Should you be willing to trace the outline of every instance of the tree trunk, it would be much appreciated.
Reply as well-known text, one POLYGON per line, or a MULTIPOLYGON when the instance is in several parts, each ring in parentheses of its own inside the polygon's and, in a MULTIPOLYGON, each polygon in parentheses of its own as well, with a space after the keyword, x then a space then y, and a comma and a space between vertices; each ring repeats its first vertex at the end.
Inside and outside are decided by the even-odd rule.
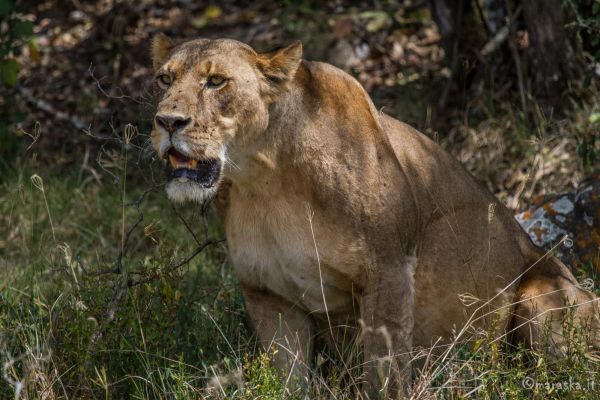
POLYGON ((531 69, 529 74, 532 78, 534 96, 544 111, 552 111, 552 109, 559 109, 564 105, 563 96, 568 86, 570 80, 578 77, 581 72, 581 66, 573 46, 569 40, 565 24, 564 11, 562 7, 562 0, 521 0, 523 15, 529 36, 530 42, 528 53, 531 69))

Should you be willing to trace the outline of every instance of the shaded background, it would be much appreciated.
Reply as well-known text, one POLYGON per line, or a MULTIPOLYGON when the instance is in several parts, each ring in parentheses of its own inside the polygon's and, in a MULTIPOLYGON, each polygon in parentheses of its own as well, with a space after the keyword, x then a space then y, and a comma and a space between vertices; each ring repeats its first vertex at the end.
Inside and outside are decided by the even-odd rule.
MULTIPOLYGON (((598 45, 598 3, 594 1, 537 1, 521 2, 493 0, 343 2, 345 1, 226 1, 217 3, 189 1, 23 1, 9 9, 17 19, 31 22, 31 30, 15 41, 7 32, 7 22, 3 22, 2 47, 13 49, 2 53, 1 69, 7 71, 7 62, 18 63, 18 75, 4 80, 0 105, 2 118, 2 161, 6 170, 22 159, 36 157, 43 165, 81 164, 85 156, 95 159, 99 145, 82 131, 101 137, 120 132, 125 123, 136 124, 141 134, 148 134, 152 112, 149 43, 153 33, 164 32, 180 40, 196 37, 231 37, 249 43, 259 51, 267 51, 298 39, 303 40, 306 59, 327 61, 352 73, 372 95, 378 107, 440 140, 495 192, 508 198, 517 194, 525 176, 546 175, 544 171, 531 171, 532 157, 521 162, 532 146, 524 141, 558 140, 546 149, 557 153, 543 168, 554 171, 552 189, 561 191, 576 183, 595 160, 596 115, 594 106, 598 45), (40 135, 35 144, 22 133, 40 135)), ((544 190, 539 187, 532 187, 526 197, 544 190)), ((520 200, 508 199, 512 208, 521 205, 520 200)))

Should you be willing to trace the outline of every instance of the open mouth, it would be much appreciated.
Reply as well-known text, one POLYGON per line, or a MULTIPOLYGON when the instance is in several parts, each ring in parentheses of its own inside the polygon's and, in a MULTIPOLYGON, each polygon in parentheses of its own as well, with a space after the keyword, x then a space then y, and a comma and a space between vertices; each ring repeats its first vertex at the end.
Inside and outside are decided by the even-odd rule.
POLYGON ((167 162, 166 173, 168 180, 177 180, 181 182, 192 181, 200 185, 205 188, 211 188, 217 181, 220 175, 221 163, 219 159, 197 160, 190 158, 182 154, 172 147, 166 154, 167 162))

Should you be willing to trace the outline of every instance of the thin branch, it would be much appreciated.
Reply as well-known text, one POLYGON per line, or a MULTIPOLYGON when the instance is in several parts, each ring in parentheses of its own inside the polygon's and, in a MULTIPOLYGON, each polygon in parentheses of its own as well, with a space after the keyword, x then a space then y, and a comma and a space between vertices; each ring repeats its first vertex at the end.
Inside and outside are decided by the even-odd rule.
POLYGON ((129 95, 124 94, 123 90, 117 86, 114 87, 120 92, 120 95, 112 95, 106 92, 102 85, 101 80, 103 78, 97 78, 94 74, 95 69, 91 63, 88 68, 88 72, 90 76, 94 81, 100 93, 108 98, 116 100, 124 100, 124 99, 133 101, 134 103, 147 105, 152 107, 154 105, 149 101, 139 100, 129 95))
POLYGON ((506 40, 508 38, 510 30, 508 25, 501 28, 483 47, 480 51, 480 57, 485 58, 496 51, 506 40))
POLYGON ((28 102, 32 104, 37 108, 51 115, 55 118, 66 121, 70 123, 78 130, 84 130, 88 129, 89 125, 83 120, 75 116, 70 115, 53 107, 51 104, 42 99, 36 98, 28 89, 20 85, 15 87, 22 97, 28 102))
MULTIPOLYGON (((523 73, 522 69, 520 56, 516 46, 515 45, 513 40, 509 39, 508 43, 512 55, 514 60, 518 83, 520 97, 523 114, 523 117, 527 120, 528 115, 527 106, 526 96, 526 92, 523 73)), ((508 25, 511 26, 516 20, 518 16, 521 11, 521 7, 520 5, 513 15, 510 10, 510 5, 508 1, 505 1, 508 14, 509 21, 508 25)))
POLYGON ((157 279, 161 276, 167 273, 173 272, 179 268, 187 264, 194 258, 203 251, 206 247, 224 242, 226 240, 223 239, 219 240, 208 240, 202 243, 191 253, 173 265, 167 266, 164 270, 160 270, 142 279, 128 281, 128 286, 131 287, 137 286, 141 284, 148 283, 157 279))
POLYGON ((128 289, 127 280, 125 276, 116 288, 108 307, 101 322, 92 334, 86 353, 87 355, 85 365, 85 370, 91 370, 91 356, 97 352, 99 342, 103 335, 107 326, 113 321, 123 298, 128 289))
POLYGON ((129 241, 131 235, 137 228, 144 218, 143 212, 140 209, 141 204, 147 195, 162 185, 156 185, 148 189, 142 193, 142 194, 135 202, 131 203, 125 204, 126 207, 133 206, 137 209, 139 214, 137 219, 133 225, 129 227, 124 237, 123 244, 120 248, 114 264, 114 267, 109 269, 105 269, 91 273, 92 276, 98 276, 108 274, 120 274, 122 271, 122 259, 128 247, 129 241))
POLYGON ((194 232, 183 217, 178 211, 173 203, 171 203, 171 206, 173 211, 182 223, 183 223, 185 227, 192 236, 197 244, 200 246, 202 245, 194 232))
POLYGON ((480 2, 479 4, 479 0, 474 0, 475 5, 477 12, 486 32, 487 37, 489 38, 491 34, 489 23, 482 8, 480 2))
MULTIPOLYGON (((131 279, 131 272, 123 269, 122 260, 128 249, 131 236, 134 231, 138 228, 144 217, 143 213, 140 209, 141 204, 148 194, 163 185, 159 184, 145 191, 136 201, 124 206, 133 206, 138 210, 139 214, 137 220, 130 226, 125 235, 123 241, 123 245, 120 250, 115 261, 114 268, 95 272, 95 276, 106 274, 115 274, 121 277, 116 285, 114 293, 102 318, 101 322, 93 332, 88 347, 87 352, 86 371, 91 369, 91 356, 97 352, 99 342, 102 338, 108 326, 113 322, 124 297, 129 288, 154 281, 164 274, 172 272, 188 263, 199 254, 208 246, 224 242, 224 240, 214 240, 206 238, 204 242, 200 242, 185 219, 174 209, 175 213, 183 223, 186 228, 192 235, 198 245, 195 250, 185 257, 161 270, 156 271, 150 275, 136 280, 131 279)), ((205 220, 205 212, 202 212, 203 218, 205 220)))

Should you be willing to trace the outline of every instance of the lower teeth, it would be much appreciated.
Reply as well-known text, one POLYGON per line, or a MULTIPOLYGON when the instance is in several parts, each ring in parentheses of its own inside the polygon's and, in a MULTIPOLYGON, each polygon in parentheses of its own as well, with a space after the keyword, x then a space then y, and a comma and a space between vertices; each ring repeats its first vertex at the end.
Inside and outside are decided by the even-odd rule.
POLYGON ((178 179, 177 177, 178 182, 183 183, 188 181, 188 178, 184 177, 179 177, 178 179))

